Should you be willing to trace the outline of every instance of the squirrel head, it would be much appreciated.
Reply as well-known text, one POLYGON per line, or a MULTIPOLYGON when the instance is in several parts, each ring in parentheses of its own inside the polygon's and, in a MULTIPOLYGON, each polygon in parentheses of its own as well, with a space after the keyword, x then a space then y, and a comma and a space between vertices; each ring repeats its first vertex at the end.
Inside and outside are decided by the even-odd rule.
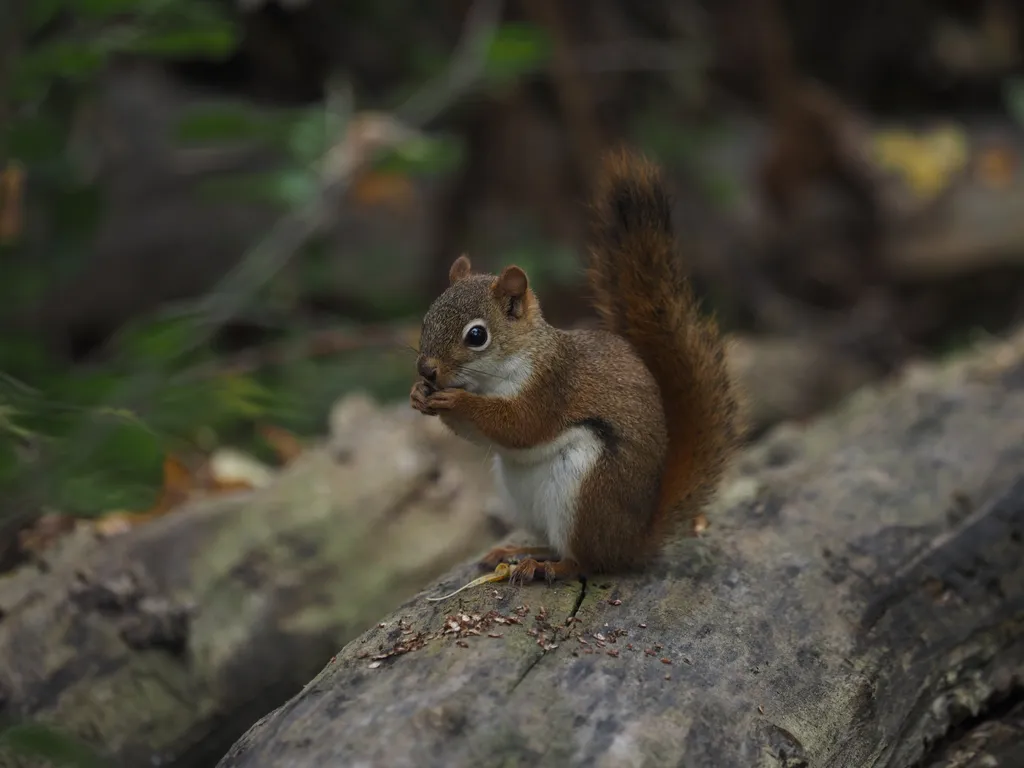
POLYGON ((452 265, 449 272, 449 286, 432 304, 424 316, 419 344, 418 371, 427 383, 439 389, 455 387, 481 394, 493 394, 513 390, 529 376, 531 345, 536 344, 536 331, 545 324, 536 297, 529 287, 527 274, 517 266, 508 266, 497 276, 490 274, 472 274, 469 257, 462 255, 452 265))

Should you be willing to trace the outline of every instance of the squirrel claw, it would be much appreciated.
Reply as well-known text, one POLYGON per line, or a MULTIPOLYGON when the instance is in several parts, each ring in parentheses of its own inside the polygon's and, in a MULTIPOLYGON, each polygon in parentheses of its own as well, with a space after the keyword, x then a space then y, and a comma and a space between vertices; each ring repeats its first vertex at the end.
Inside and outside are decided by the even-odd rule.
POLYGON ((445 389, 431 392, 426 399, 426 406, 434 412, 454 410, 465 395, 464 391, 460 389, 445 389))
POLYGON ((410 405, 416 410, 428 416, 437 416, 437 411, 428 406, 428 399, 433 391, 426 382, 419 380, 413 386, 410 395, 410 405))
POLYGON ((533 547, 523 547, 501 546, 493 549, 481 558, 479 565, 485 568, 492 569, 512 558, 522 555, 530 555, 537 558, 552 559, 558 556, 550 548, 541 546, 533 547))
POLYGON ((538 568, 542 565, 532 558, 527 558, 512 567, 509 577, 510 584, 516 585, 520 585, 528 581, 532 581, 538 568))
POLYGON ((509 577, 510 583, 517 584, 532 580, 537 576, 542 574, 545 579, 549 584, 559 579, 569 579, 578 577, 580 573, 577 564, 573 561, 567 559, 539 562, 531 557, 521 561, 511 569, 509 577))

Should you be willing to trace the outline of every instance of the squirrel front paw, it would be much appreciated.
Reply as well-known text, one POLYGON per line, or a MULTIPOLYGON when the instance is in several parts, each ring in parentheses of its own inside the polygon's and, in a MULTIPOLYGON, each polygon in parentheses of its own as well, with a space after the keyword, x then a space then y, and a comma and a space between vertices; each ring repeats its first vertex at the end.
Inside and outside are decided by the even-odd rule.
POLYGON ((428 416, 436 416, 438 412, 428 405, 428 401, 431 395, 435 391, 425 381, 419 380, 413 386, 410 395, 410 402, 412 407, 416 410, 428 416))
POLYGON ((461 389, 445 389, 431 393, 427 398, 426 403, 427 407, 436 412, 443 411, 453 411, 468 393, 461 389))

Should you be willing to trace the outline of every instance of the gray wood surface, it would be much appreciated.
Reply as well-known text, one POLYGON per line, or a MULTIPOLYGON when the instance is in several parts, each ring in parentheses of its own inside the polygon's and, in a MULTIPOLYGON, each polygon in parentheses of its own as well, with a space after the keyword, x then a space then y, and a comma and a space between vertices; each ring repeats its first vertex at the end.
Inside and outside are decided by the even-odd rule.
MULTIPOLYGON (((461 445, 405 407, 380 409, 357 397, 336 409, 331 440, 296 460, 269 488, 197 503, 105 542, 82 530, 45 555, 46 561, 0 577, 0 713, 5 721, 30 719, 55 725, 92 745, 125 768, 211 766, 252 721, 300 689, 342 645, 453 564, 486 547, 496 536, 482 509, 492 491, 485 473, 467 472, 458 459, 461 445)), ((0 765, 9 766, 14 758, 0 750, 0 765)))
POLYGON ((219 763, 219 768, 311 768, 325 766, 716 766, 836 766, 892 768, 939 765, 960 727, 1000 700, 1019 698, 1024 662, 1024 334, 941 366, 915 367, 877 392, 859 392, 840 410, 803 428, 779 428, 745 454, 723 492, 704 538, 682 542, 643 574, 567 584, 484 587, 439 604, 423 600, 458 586, 478 572, 470 563, 455 570, 348 645, 294 698, 256 723, 219 763))

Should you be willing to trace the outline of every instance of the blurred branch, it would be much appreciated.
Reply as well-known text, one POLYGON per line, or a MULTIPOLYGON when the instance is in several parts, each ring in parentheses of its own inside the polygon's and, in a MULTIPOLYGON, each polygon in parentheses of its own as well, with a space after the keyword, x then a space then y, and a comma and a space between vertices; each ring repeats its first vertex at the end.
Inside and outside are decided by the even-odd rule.
POLYGON ((635 71, 671 71, 680 68, 682 56, 680 52, 668 46, 650 43, 646 41, 639 40, 620 42, 585 48, 576 59, 575 66, 579 70, 593 73, 635 71))
POLYGON ((462 38, 454 53, 452 62, 445 74, 416 93, 395 112, 400 120, 409 124, 424 125, 437 117, 455 98, 471 88, 475 84, 484 68, 488 51, 502 16, 503 5, 502 0, 478 0, 468 13, 462 38))
POLYGON ((395 146, 416 136, 417 128, 439 113, 473 83, 483 70, 487 49, 500 18, 501 0, 480 0, 469 13, 462 38, 446 76, 427 86, 398 109, 395 118, 383 113, 366 112, 357 114, 350 120, 344 136, 323 158, 321 184, 312 204, 285 215, 267 235, 214 290, 187 311, 202 327, 189 349, 183 350, 183 355, 200 347, 226 322, 236 315, 255 292, 280 271, 302 246, 329 222, 355 174, 371 162, 381 150, 395 146))
POLYGON ((561 14, 558 0, 523 0, 528 13, 540 27, 547 28, 553 40, 553 51, 549 68, 566 122, 572 135, 569 143, 575 155, 578 176, 585 190, 585 196, 589 197, 593 169, 597 167, 604 143, 600 126, 587 85, 579 68, 572 65, 572 45, 561 14))
POLYGON ((280 271, 302 246, 328 223, 356 173, 370 163, 381 150, 395 146, 416 136, 417 128, 441 112, 478 78, 484 67, 487 50, 500 19, 502 4, 499 0, 481 0, 473 6, 467 19, 464 32, 445 77, 428 85, 397 110, 395 118, 383 113, 365 112, 352 117, 343 139, 329 151, 323 160, 321 185, 311 205, 284 216, 271 231, 221 282, 216 289, 194 305, 189 313, 206 327, 183 354, 196 350, 208 341, 216 330, 238 313, 255 292, 280 271))

